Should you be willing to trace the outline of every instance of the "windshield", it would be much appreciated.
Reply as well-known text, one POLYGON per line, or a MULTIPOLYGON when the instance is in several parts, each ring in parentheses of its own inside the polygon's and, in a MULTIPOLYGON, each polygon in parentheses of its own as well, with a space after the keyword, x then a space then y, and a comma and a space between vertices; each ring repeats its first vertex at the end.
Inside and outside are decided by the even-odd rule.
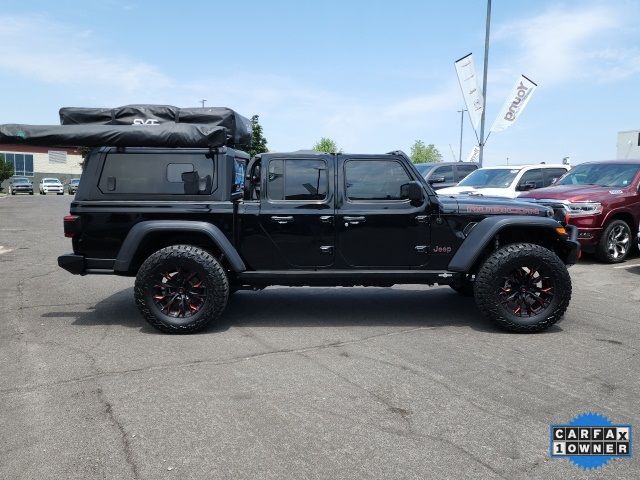
POLYGON ((425 164, 416 164, 415 166, 419 173, 424 177, 435 165, 425 164))
POLYGON ((12 182, 15 184, 27 184, 31 182, 28 179, 24 178, 17 178, 12 182))
POLYGON ((73 179, 69 182, 73 185, 78 185, 80 181, 79 179, 73 179))
POLYGON ((44 183, 51 184, 60 184, 60 181, 56 179, 46 179, 45 178, 44 183))
POLYGON ((458 186, 466 186, 478 188, 504 188, 509 187, 520 170, 518 169, 480 169, 476 170, 470 174, 460 182, 459 181, 458 186))
POLYGON ((564 176, 557 182, 553 185, 595 185, 607 187, 625 187, 629 186, 640 169, 640 165, 626 164, 584 164, 576 167, 564 176))

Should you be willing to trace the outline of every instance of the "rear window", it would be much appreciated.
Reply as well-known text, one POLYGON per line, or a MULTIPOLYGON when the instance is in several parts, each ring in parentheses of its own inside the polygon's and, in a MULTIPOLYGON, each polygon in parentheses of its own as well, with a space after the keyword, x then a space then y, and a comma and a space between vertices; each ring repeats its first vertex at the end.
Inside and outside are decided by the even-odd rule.
POLYGON ((134 194, 201 195, 211 193, 214 173, 213 160, 202 154, 183 154, 179 155, 146 153, 140 154, 114 153, 107 156, 99 181, 99 189, 106 194, 134 194))

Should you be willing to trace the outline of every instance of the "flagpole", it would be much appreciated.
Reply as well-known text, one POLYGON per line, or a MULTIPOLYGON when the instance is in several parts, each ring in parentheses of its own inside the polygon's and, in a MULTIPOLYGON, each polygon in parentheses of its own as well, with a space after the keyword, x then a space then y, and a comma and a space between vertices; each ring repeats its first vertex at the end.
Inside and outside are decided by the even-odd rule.
POLYGON ((486 107, 487 85, 488 58, 489 52, 490 23, 491 15, 491 0, 487 0, 487 11, 486 22, 485 43, 484 62, 483 75, 483 108, 481 116, 480 141, 479 146, 479 168, 482 168, 483 164, 483 155, 484 145, 486 141, 484 137, 486 107))

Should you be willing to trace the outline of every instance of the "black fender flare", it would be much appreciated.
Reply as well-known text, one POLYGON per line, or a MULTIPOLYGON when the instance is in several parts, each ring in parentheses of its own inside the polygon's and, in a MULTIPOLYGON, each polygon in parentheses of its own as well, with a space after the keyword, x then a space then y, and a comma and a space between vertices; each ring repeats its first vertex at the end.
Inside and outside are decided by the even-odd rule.
POLYGON ((559 235, 555 232, 555 228, 562 226, 559 222, 552 218, 548 217, 524 216, 492 216, 481 220, 470 232, 448 265, 448 270, 455 272, 460 272, 465 273, 469 272, 481 253, 498 233, 508 227, 519 226, 530 228, 537 228, 554 230, 554 234, 559 235))
POLYGON ((114 271, 119 272, 127 272, 140 244, 149 233, 156 232, 194 232, 206 234, 225 256, 234 272, 241 272, 246 270, 246 267, 238 252, 219 228, 209 223, 200 221, 166 220, 150 220, 140 222, 134 225, 129 232, 122 245, 114 264, 114 271))

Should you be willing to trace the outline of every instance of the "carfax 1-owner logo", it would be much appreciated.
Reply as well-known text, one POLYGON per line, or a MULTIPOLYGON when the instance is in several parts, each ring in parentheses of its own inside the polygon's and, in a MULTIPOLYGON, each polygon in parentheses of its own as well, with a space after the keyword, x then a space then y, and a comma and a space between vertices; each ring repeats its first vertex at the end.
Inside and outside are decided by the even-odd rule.
POLYGON ((554 458, 564 458, 568 459, 577 466, 586 469, 595 469, 605 466, 612 458, 630 459, 632 455, 632 425, 624 424, 618 425, 614 424, 605 416, 595 413, 584 413, 573 418, 568 424, 550 426, 550 455, 554 458))

